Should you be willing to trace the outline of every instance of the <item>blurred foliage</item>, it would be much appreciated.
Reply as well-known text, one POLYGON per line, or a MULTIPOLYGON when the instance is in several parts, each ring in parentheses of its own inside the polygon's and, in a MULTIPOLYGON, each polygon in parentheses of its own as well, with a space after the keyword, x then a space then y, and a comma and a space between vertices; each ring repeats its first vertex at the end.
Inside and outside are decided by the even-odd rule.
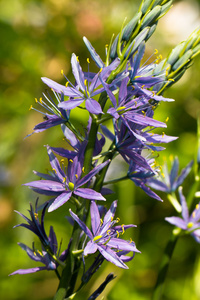
MULTIPOLYGON (((63 83, 61 68, 69 78, 71 70, 70 59, 72 51, 79 56, 82 66, 86 66, 87 50, 82 40, 84 34, 92 43, 101 57, 104 57, 104 45, 109 43, 112 33, 118 32, 125 17, 130 20, 138 8, 140 0, 103 0, 99 1, 79 0, 0 0, 0 34, 1 38, 0 57, 0 71, 1 75, 0 92, 0 188, 0 230, 1 234, 0 245, 0 298, 8 300, 45 300, 52 299, 58 284, 53 272, 39 273, 28 275, 8 277, 8 274, 19 268, 28 268, 35 265, 17 245, 18 241, 31 245, 32 238, 27 231, 20 228, 12 229, 13 225, 22 222, 19 216, 13 212, 14 208, 26 214, 30 202, 35 201, 36 195, 20 185, 34 179, 33 168, 43 173, 49 164, 44 145, 59 146, 62 142, 62 133, 56 128, 24 139, 42 119, 41 115, 29 109, 35 97, 39 98, 45 88, 39 77, 45 76, 63 83)), ((138 224, 138 228, 131 231, 137 246, 141 251, 129 265, 130 269, 124 272, 109 263, 104 265, 101 272, 95 275, 89 287, 90 293, 104 280, 108 272, 114 272, 118 277, 108 285, 105 291, 105 299, 114 300, 120 299, 141 300, 149 299, 156 280, 157 272, 161 255, 171 232, 171 227, 163 220, 165 216, 170 215, 174 212, 167 202, 159 203, 149 198, 140 190, 136 188, 129 182, 123 182, 114 187, 119 201, 118 214, 123 222, 138 224), (125 206, 122 198, 128 199, 125 206)), ((177 100, 172 103, 162 103, 156 112, 157 119, 164 121, 169 115, 167 134, 179 136, 178 140, 170 144, 160 156, 160 162, 171 154, 178 155, 183 168, 193 158, 196 141, 196 125, 200 107, 200 92, 199 87, 200 61, 197 57, 193 65, 176 85, 164 94, 177 100)), ((200 300, 200 290, 199 286, 200 268, 199 247, 190 237, 179 239, 170 268, 163 300, 200 300)), ((174 7, 159 23, 156 32, 147 44, 146 59, 154 52, 155 48, 165 57, 172 47, 186 38, 200 23, 199 13, 200 1, 188 0, 186 1, 174 1, 174 7)), ((69 235, 69 227, 64 217, 67 213, 67 205, 66 212, 59 210, 48 215, 46 225, 48 231, 52 219, 59 241, 63 238, 63 250, 69 235)), ((86 299, 89 291, 84 289, 80 299, 86 299)), ((84 115, 74 115, 74 119, 80 119, 84 124, 84 115)))

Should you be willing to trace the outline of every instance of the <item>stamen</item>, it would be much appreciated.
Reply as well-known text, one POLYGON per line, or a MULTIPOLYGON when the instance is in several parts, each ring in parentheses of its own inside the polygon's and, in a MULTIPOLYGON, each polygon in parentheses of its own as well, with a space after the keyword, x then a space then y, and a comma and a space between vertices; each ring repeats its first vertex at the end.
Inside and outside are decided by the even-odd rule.
POLYGON ((89 57, 88 59, 87 57, 87 62, 90 63, 89 57))
POLYGON ((122 235, 123 235, 125 231, 124 228, 124 224, 121 225, 122 231, 122 235))
POLYGON ((95 237, 94 236, 93 241, 96 241, 102 238, 102 236, 100 235, 95 237))
POLYGON ((78 179, 78 175, 76 173, 75 175, 76 179, 78 179))
POLYGON ((166 122, 168 122, 169 118, 168 116, 165 121, 166 122))
POLYGON ((38 213, 34 213, 35 218, 37 221, 38 217, 38 213))
POLYGON ((82 171, 84 174, 85 172, 85 170, 83 166, 82 171))
POLYGON ((57 172, 55 168, 51 169, 55 172, 56 175, 57 173, 57 172))
POLYGON ((120 234, 118 233, 120 232, 116 231, 117 235, 117 239, 118 238, 120 234))

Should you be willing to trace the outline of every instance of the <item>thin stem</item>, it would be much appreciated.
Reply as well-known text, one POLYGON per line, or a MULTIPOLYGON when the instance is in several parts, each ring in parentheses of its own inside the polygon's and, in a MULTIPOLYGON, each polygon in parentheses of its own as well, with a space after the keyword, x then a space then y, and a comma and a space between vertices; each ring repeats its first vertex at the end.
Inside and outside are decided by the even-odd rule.
POLYGON ((152 300, 161 300, 162 298, 164 286, 164 284, 169 266, 174 249, 176 245, 176 243, 178 239, 178 235, 175 235, 173 232, 172 235, 165 249, 165 250, 160 267, 159 271, 155 288, 153 294, 152 300))

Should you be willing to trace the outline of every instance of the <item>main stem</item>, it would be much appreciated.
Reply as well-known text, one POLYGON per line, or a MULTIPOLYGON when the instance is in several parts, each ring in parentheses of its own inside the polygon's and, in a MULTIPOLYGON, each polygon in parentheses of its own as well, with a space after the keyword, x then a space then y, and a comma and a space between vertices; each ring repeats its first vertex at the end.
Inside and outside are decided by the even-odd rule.
POLYGON ((157 280, 153 295, 152 300, 161 300, 162 298, 164 286, 164 284, 169 266, 171 259, 176 243, 178 239, 178 235, 174 235, 173 232, 171 238, 169 241, 167 245, 164 253, 163 256, 159 271, 157 280))

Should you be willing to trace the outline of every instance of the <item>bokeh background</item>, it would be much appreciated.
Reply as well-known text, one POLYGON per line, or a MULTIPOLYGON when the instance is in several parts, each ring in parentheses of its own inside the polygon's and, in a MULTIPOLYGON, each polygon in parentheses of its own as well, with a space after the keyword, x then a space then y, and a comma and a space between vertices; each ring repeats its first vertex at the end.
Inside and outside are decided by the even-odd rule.
MULTIPOLYGON (((30 275, 7 277, 10 273, 19 268, 28 268, 35 265, 16 243, 20 241, 30 246, 34 237, 21 228, 11 229, 14 225, 23 221, 13 210, 19 210, 26 215, 30 202, 34 202, 36 195, 21 184, 35 179, 32 169, 44 172, 50 166, 44 145, 58 146, 63 137, 61 131, 54 127, 48 131, 24 139, 43 118, 39 113, 29 109, 35 98, 40 98, 45 87, 40 78, 45 76, 63 83, 61 68, 70 78, 71 74, 70 57, 73 52, 79 56, 83 69, 89 55, 81 37, 86 35, 102 58, 104 55, 105 44, 109 43, 112 34, 118 32, 125 17, 130 20, 138 8, 140 0, 103 0, 99 1, 79 0, 0 0, 0 7, 0 122, 0 300, 45 300, 52 299, 57 287, 58 282, 53 272, 41 272, 30 275)), ((137 224, 138 228, 130 232, 142 254, 137 254, 129 265, 130 269, 125 272, 108 263, 103 265, 102 271, 96 274, 88 287, 78 299, 87 299, 88 295, 103 281, 109 272, 114 272, 117 278, 109 284, 104 293, 105 299, 113 300, 124 299, 145 300, 150 298, 155 283, 161 255, 171 233, 171 226, 163 220, 166 215, 173 215, 174 211, 165 199, 163 204, 149 198, 131 182, 122 182, 114 187, 119 200, 118 215, 123 222, 137 224)), ((164 95, 176 99, 174 103, 162 103, 156 113, 157 119, 163 121, 169 116, 167 134, 179 136, 178 140, 170 144, 160 156, 161 163, 164 158, 169 158, 170 154, 179 156, 181 167, 184 167, 195 155, 197 118, 200 110, 200 91, 199 87, 200 69, 200 60, 198 56, 193 65, 176 85, 168 90, 164 95)), ((200 266, 199 247, 190 236, 179 239, 174 253, 165 287, 164 300, 200 300, 200 266)), ((145 60, 157 49, 164 58, 176 44, 187 38, 190 33, 200 25, 200 1, 193 0, 175 1, 172 9, 159 21, 156 32, 147 43, 145 60)), ((61 209, 47 216, 46 226, 47 231, 52 221, 59 241, 63 238, 63 250, 67 243, 70 230, 65 217, 68 207, 65 212, 61 209)), ((84 115, 78 114, 73 117, 85 123, 84 115)), ((189 182, 184 190, 187 193, 189 182)), ((188 180, 192 182, 192 174, 188 180)))

